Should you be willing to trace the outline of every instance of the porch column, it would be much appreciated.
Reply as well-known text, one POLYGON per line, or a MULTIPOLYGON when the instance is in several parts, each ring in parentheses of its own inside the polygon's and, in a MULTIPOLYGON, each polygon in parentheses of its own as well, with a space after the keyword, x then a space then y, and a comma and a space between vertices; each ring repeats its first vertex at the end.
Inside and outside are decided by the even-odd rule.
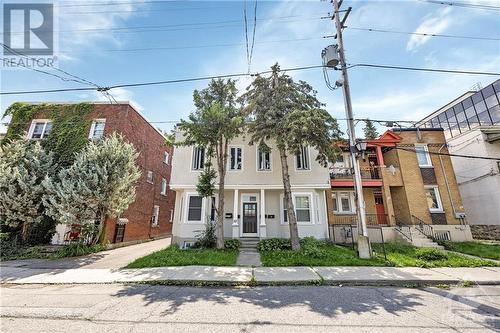
POLYGON ((376 146, 376 153, 378 162, 380 166, 384 166, 385 164, 383 157, 381 146, 376 146))
POLYGON ((232 238, 239 238, 239 232, 238 213, 239 193, 238 189, 234 189, 233 206, 233 214, 232 233, 232 238))
POLYGON ((261 203, 260 204, 261 208, 260 213, 260 221, 259 234, 260 238, 266 238, 266 225, 265 210, 266 212, 265 203, 265 190, 261 189, 260 195, 260 199, 261 203))

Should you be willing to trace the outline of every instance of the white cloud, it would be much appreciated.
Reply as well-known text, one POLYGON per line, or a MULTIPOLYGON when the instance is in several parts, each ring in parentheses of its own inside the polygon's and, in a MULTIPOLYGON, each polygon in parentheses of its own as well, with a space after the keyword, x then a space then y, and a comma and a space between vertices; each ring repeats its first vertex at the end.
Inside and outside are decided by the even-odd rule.
MULTIPOLYGON (((447 7, 436 12, 425 16, 421 24, 416 28, 415 33, 438 34, 442 32, 447 29, 450 25, 452 21, 450 14, 452 10, 451 8, 447 7)), ((412 35, 409 40, 406 47, 407 51, 412 51, 426 43, 431 37, 430 36, 412 35)))
POLYGON ((135 15, 139 15, 133 10, 146 6, 142 1, 128 0, 117 2, 109 0, 105 0, 100 2, 99 6, 61 6, 58 8, 59 26, 58 31, 61 31, 58 35, 60 53, 58 57, 62 60, 73 61, 78 60, 78 55, 84 54, 87 49, 95 49, 94 43, 105 42, 117 46, 121 44, 120 34, 115 34, 109 29, 117 27, 124 26, 123 23, 135 15), (80 30, 73 32, 63 32, 69 30, 80 30), (105 3, 115 3, 111 6, 105 3), (94 28, 99 30, 92 31, 94 28))

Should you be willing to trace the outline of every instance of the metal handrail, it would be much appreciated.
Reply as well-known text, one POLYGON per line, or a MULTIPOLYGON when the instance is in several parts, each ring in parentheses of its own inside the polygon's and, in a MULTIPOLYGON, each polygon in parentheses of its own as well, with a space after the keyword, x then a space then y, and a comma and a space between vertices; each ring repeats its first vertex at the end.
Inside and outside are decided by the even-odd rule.
POLYGON ((395 230, 397 231, 411 242, 412 242, 411 227, 403 221, 393 216, 393 219, 396 221, 396 225, 395 230))
POLYGON ((411 215, 412 218, 415 226, 417 230, 418 230, 427 237, 431 239, 434 239, 434 230, 432 226, 426 223, 421 219, 414 215, 411 215))

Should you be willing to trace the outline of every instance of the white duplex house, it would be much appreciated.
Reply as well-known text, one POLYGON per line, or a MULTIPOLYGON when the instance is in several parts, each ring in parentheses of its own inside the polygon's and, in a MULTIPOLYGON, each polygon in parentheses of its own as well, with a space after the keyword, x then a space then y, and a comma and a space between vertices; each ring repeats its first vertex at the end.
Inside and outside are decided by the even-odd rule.
MULTIPOLYGON (((263 152, 255 145, 248 145, 248 137, 241 136, 230 142, 228 154, 228 162, 225 186, 224 232, 225 239, 250 237, 255 238, 289 237, 289 228, 284 200, 280 160, 277 148, 271 144, 271 152, 263 152)), ((199 174, 203 170, 206 159, 204 146, 186 146, 176 148, 173 158, 170 188, 176 192, 175 210, 172 229, 173 241, 181 246, 187 246, 194 241, 198 230, 204 230, 206 221, 215 220, 215 211, 218 195, 212 198, 203 198, 197 193, 196 186, 199 174)), ((319 239, 328 239, 328 218, 326 201, 330 190, 329 171, 316 162, 317 151, 309 147, 303 147, 301 153, 288 159, 293 201, 298 222, 299 237, 312 236, 319 239)), ((179 130, 176 134, 176 141, 182 141, 183 135, 179 130)))

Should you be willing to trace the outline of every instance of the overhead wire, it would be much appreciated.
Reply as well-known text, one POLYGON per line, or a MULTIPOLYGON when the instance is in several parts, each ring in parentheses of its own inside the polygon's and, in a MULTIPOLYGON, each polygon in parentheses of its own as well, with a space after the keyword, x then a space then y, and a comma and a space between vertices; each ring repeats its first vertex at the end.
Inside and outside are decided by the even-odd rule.
MULTIPOLYGON (((490 41, 499 41, 500 38, 491 37, 473 36, 456 35, 440 34, 435 33, 415 32, 401 31, 384 29, 372 28, 357 27, 345 26, 345 28, 352 30, 364 31, 382 33, 400 34, 409 35, 413 35, 429 37, 455 38, 458 39, 483 40, 490 41)), ((334 36, 325 36, 325 38, 330 38, 334 36)))

